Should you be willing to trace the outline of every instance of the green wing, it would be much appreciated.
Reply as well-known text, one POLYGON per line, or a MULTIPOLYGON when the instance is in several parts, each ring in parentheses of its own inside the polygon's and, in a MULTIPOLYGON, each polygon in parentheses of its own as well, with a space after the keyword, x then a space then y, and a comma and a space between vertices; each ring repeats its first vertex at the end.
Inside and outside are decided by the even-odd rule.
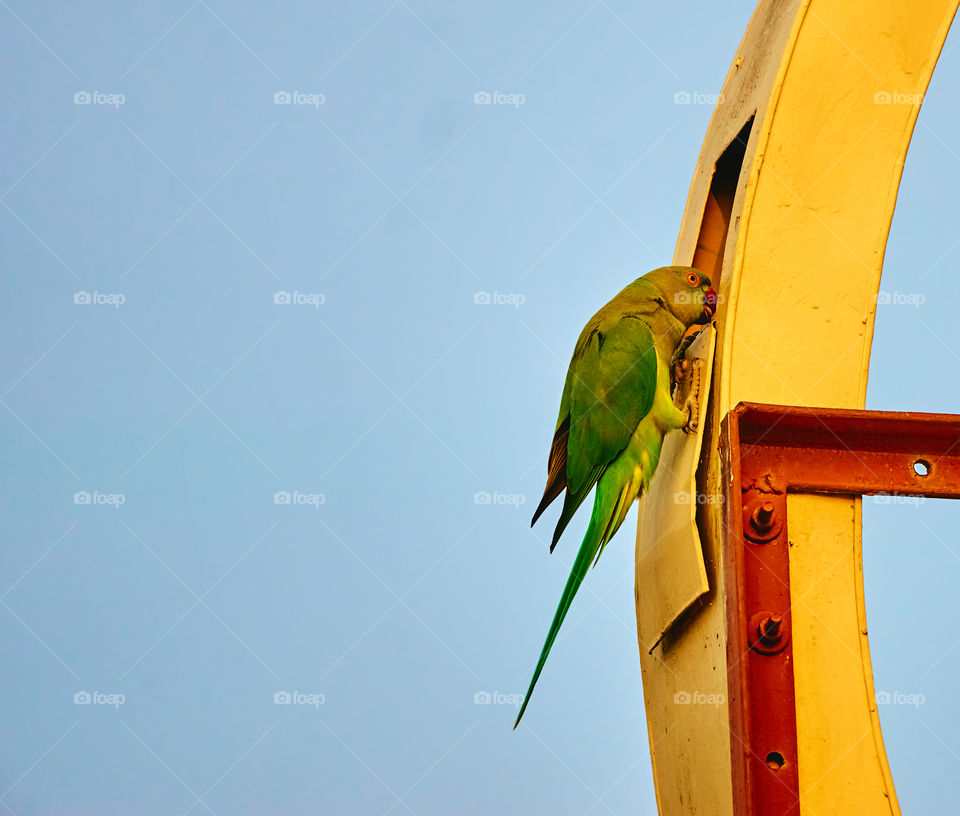
POLYGON ((574 513, 596 483, 606 474, 598 486, 591 519, 564 589, 514 727, 518 725, 566 615, 589 567, 618 527, 641 486, 632 461, 622 459, 608 470, 626 448, 634 431, 652 409, 657 381, 657 359, 652 333, 646 323, 636 317, 620 316, 609 325, 588 326, 576 350, 568 375, 557 430, 551 452, 547 490, 534 519, 541 513, 545 505, 565 488, 567 492, 551 550, 574 513), (559 488, 553 479, 556 474, 562 481, 559 488))
POLYGON ((637 316, 621 314, 613 318, 591 321, 582 333, 570 365, 561 402, 561 409, 548 466, 548 481, 544 496, 533 518, 534 522, 553 499, 565 490, 564 506, 553 537, 551 551, 572 517, 610 463, 623 451, 636 427, 652 407, 657 379, 657 360, 653 336, 647 324, 637 316))

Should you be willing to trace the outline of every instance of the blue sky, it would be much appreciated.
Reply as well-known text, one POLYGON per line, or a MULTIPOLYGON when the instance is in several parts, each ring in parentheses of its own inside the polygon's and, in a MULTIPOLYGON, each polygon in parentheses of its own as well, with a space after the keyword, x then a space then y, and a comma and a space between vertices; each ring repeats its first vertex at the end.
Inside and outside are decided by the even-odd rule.
MULTIPOLYGON (((547 526, 530 531, 568 356, 583 322, 630 279, 669 261, 711 106, 674 104, 674 93, 717 93, 754 4, 634 4, 617 0, 516 4, 410 1, 257 4, 203 0, 131 6, 8 1, 0 9, 0 43, 8 79, 0 88, 0 251, 9 291, 0 337, 0 427, 6 456, 0 630, 4 650, 0 802, 12 814, 309 813, 655 813, 634 625, 631 524, 606 551, 568 618, 520 730, 509 730, 586 519, 576 519, 554 556, 547 556, 547 526)), ((957 642, 947 624, 960 571, 953 503, 881 504, 864 502, 866 592, 877 689, 923 702, 880 706, 887 747, 904 812, 946 812, 960 756, 957 642)), ((878 310, 868 408, 958 412, 955 191, 960 180, 960 52, 952 35, 924 105, 907 163, 881 286, 894 296, 878 310)))

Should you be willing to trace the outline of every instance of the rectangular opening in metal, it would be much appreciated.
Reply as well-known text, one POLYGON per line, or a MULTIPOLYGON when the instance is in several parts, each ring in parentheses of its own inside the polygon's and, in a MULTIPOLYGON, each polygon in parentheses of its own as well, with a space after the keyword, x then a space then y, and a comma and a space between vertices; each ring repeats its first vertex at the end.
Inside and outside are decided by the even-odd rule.
POLYGON ((752 115, 735 138, 727 147, 717 161, 706 203, 692 265, 707 275, 711 280, 715 289, 719 286, 725 248, 734 202, 746 149, 754 120, 752 115))

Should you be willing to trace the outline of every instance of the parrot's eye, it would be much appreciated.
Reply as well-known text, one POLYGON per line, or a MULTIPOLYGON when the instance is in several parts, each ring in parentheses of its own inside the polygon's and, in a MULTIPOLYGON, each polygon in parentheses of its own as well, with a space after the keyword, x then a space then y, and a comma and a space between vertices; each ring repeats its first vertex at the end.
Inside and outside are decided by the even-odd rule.
POLYGON ((686 277, 687 282, 692 286, 697 286, 700 281, 699 276, 693 272, 689 272, 686 277))

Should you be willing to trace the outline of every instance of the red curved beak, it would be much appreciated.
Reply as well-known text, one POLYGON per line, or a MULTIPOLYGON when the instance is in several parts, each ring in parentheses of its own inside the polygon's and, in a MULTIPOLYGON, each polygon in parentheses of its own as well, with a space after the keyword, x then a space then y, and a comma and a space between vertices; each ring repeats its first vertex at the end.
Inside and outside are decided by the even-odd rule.
POLYGON ((708 288, 704 294, 704 311, 708 318, 712 316, 716 310, 718 297, 716 293, 712 288, 708 288))

